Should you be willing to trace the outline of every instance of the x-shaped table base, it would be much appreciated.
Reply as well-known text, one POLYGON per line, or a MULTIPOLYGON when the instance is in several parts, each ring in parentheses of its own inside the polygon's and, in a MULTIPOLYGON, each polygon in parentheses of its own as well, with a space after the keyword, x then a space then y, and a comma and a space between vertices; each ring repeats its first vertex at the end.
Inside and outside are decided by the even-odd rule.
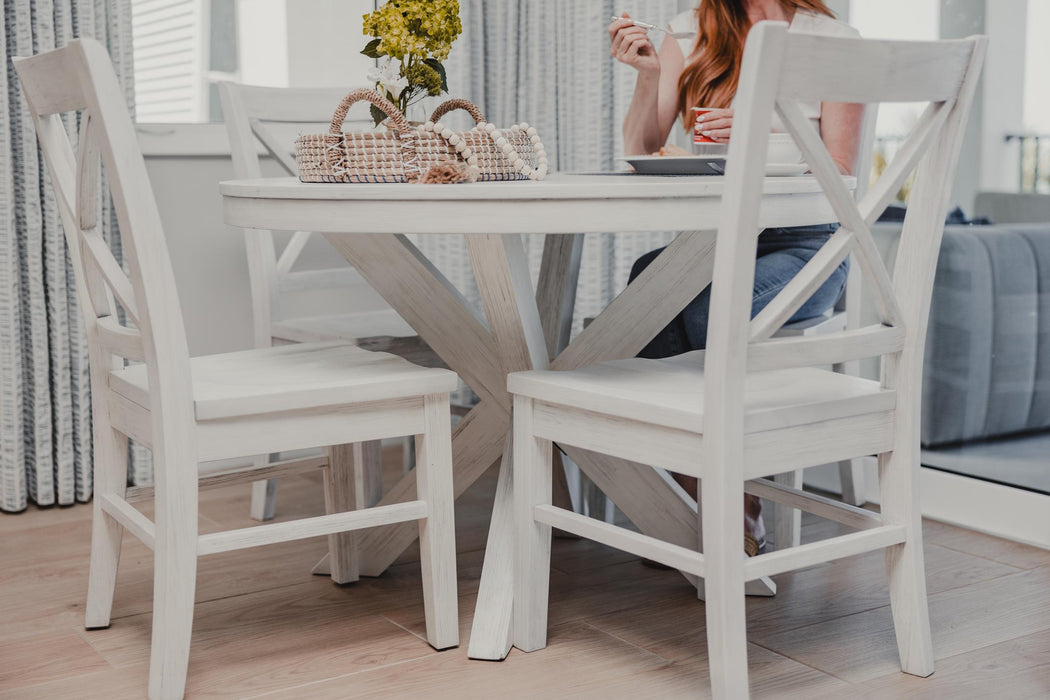
MULTIPOLYGON (((392 234, 326 235, 329 241, 482 399, 453 431, 454 490, 457 498, 502 456, 500 474, 469 650, 471 658, 501 659, 509 652, 512 597, 513 540, 511 507, 510 398, 506 391, 506 374, 535 368, 572 369, 597 362, 633 356, 711 282, 715 234, 708 232, 683 233, 569 345, 551 361, 549 355, 567 340, 583 238, 581 234, 547 235, 538 296, 530 280, 527 256, 520 235, 467 234, 467 245, 488 322, 486 328, 470 310, 464 298, 406 237, 392 234)), ((644 533, 694 550, 699 544, 696 503, 684 498, 653 469, 569 447, 568 455, 644 533)), ((366 530, 359 539, 362 575, 378 576, 417 538, 415 523, 366 530)), ((381 505, 415 499, 415 478, 409 474, 384 495, 381 505)))

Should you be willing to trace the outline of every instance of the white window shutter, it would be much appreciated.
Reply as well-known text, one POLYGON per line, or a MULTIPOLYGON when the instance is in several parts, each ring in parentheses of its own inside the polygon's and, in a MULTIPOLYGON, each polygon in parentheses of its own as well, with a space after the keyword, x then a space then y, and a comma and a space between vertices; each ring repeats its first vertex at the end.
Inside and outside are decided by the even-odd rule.
POLYGON ((192 122, 207 121, 207 84, 205 79, 208 63, 207 20, 208 0, 131 0, 132 9, 136 105, 137 121, 142 122, 192 122))

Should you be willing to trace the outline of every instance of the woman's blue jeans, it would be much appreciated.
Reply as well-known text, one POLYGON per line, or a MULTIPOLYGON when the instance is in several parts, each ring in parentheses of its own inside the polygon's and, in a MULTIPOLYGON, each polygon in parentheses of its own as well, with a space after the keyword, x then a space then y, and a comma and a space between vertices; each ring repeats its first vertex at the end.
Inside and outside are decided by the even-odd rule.
MULTIPOLYGON (((758 241, 751 316, 755 316, 786 286, 838 228, 837 224, 828 225, 767 229, 760 234, 758 241)), ((640 358, 663 358, 705 348, 710 304, 710 286, 697 297, 639 353, 640 358)), ((843 292, 848 272, 848 258, 793 316, 792 322, 819 316, 834 306, 843 292)), ((632 281, 662 252, 663 248, 647 253, 634 263, 630 276, 632 281)))

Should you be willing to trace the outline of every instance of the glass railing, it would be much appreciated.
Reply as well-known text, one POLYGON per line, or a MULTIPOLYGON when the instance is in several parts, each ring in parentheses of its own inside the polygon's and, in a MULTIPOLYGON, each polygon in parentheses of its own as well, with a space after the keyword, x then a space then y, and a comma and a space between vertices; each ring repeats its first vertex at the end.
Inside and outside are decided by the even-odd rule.
POLYGON ((1018 141, 1020 145, 1020 165, 1019 180, 1021 192, 1027 192, 1050 193, 1050 134, 1007 134, 1004 139, 1008 143, 1018 141))

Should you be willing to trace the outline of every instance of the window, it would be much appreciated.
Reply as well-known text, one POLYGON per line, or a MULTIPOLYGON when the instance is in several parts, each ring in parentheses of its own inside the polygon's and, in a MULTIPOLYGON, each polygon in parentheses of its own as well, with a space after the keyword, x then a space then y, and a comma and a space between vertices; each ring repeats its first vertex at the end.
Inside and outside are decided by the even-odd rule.
POLYGON ((224 79, 237 79, 236 0, 131 0, 137 121, 142 122, 199 122, 213 120, 217 115, 218 105, 214 82, 224 79))
POLYGON ((1045 0, 1028 0, 1026 55, 1024 122, 1027 130, 1038 134, 1050 135, 1050 92, 1047 88, 1047 69, 1050 65, 1050 42, 1046 41, 1047 32, 1050 31, 1050 3, 1045 0))
POLYGON ((201 67, 203 56, 201 41, 203 24, 202 3, 198 0, 132 0, 132 22, 137 109, 138 121, 199 121, 204 99, 201 67))
MULTIPOLYGON (((928 0, 853 0, 850 7, 849 23, 859 31, 863 37, 902 40, 937 40, 940 34, 940 0, 928 0)), ((880 107, 877 128, 877 139, 891 141, 909 132, 923 110, 923 105, 895 104, 885 104, 880 107)))
POLYGON ((1045 38, 1050 26, 1050 3, 1045 0, 1029 0, 1027 8, 1027 35, 1025 54, 1023 121, 1022 134, 1011 135, 1020 141, 1020 190, 1045 193, 1050 192, 1050 92, 1046 87, 1046 70, 1050 63, 1050 45, 1045 38))
POLYGON ((138 122, 205 122, 222 120, 216 82, 227 80, 278 87, 359 86, 367 83, 366 75, 375 62, 358 53, 368 41, 361 33, 361 17, 375 8, 375 0, 131 0, 133 13, 133 34, 138 122))
MULTIPOLYGON (((850 7, 849 23, 859 31, 863 37, 902 40, 936 40, 940 34, 940 0, 880 0, 876 3, 869 0, 852 0, 850 7)), ((889 162, 891 162, 919 119, 926 105, 910 103, 884 103, 879 106, 872 169, 872 182, 876 181, 889 162)), ((906 201, 910 187, 910 180, 898 194, 898 198, 906 201)))

